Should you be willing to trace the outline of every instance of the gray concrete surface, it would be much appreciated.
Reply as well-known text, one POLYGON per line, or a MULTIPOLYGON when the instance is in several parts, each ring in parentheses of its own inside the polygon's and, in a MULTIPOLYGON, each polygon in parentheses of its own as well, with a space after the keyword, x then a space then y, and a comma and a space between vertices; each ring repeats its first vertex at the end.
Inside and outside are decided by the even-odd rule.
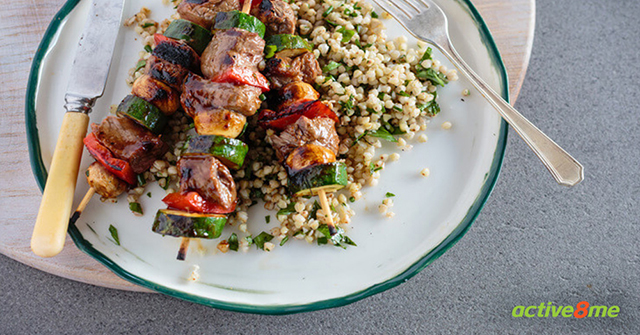
POLYGON ((0 334, 59 333, 81 334, 114 333, 174 334, 185 333, 288 334, 393 334, 397 333, 490 334, 576 333, 581 334, 640 334, 640 244, 639 240, 640 160, 640 134, 637 78, 640 74, 640 0, 603 1, 599 0, 538 0, 535 42, 529 72, 516 107, 586 165, 586 181, 572 190, 558 187, 521 140, 511 134, 501 177, 487 205, 467 235, 452 249, 410 281, 394 289, 342 308, 303 314, 277 317, 241 314, 217 310, 155 294, 128 293, 81 284, 41 272, 0 256, 0 334), (512 318, 511 311, 515 305, 537 305, 550 300, 560 305, 576 303, 585 299, 592 304, 619 305, 621 310, 617 318, 566 319, 562 318, 512 318))

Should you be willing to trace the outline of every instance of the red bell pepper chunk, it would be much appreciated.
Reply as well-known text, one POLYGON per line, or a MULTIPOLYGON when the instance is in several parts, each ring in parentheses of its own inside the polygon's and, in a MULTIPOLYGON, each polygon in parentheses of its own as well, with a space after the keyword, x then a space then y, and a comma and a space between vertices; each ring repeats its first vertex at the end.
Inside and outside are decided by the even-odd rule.
POLYGON ((118 178, 132 185, 136 185, 136 175, 127 161, 119 159, 113 156, 109 149, 102 145, 97 139, 93 133, 89 133, 84 139, 83 142, 89 152, 97 161, 118 178))
POLYGON ((232 207, 227 209, 224 208, 218 204, 204 198, 197 192, 193 191, 188 192, 178 193, 170 193, 162 200, 169 208, 184 211, 211 214, 226 214, 235 211, 236 204, 234 203, 232 207))
POLYGON ((270 90, 268 81, 266 77, 260 73, 252 70, 248 68, 238 67, 232 67, 212 78, 211 81, 221 83, 233 83, 237 84, 254 86, 260 88, 262 92, 266 92, 270 90))
MULTIPOLYGON (((251 7, 253 8, 258 6, 263 1, 261 0, 252 0, 251 7)), ((242 0, 240 1, 241 5, 244 5, 244 0, 242 0)))
POLYGON ((282 131, 289 125, 294 123, 302 116, 312 119, 318 117, 324 117, 332 119, 335 123, 339 123, 339 119, 335 112, 320 100, 313 101, 305 101, 293 104, 278 112, 266 109, 261 111, 258 117, 258 122, 262 127, 282 131))
POLYGON ((156 46, 162 42, 171 40, 172 39, 162 34, 160 34, 156 33, 155 35, 154 33, 154 42, 156 46))

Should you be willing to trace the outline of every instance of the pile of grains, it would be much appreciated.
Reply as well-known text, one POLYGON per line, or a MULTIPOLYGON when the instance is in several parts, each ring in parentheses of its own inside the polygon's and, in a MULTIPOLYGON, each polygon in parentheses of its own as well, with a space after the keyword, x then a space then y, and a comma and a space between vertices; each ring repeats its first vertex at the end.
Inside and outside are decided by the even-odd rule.
MULTIPOLYGON (((247 251, 254 242, 247 225, 249 208, 262 200, 266 209, 276 211, 275 218, 279 225, 260 235, 269 237, 259 247, 267 251, 292 239, 304 240, 308 243, 354 245, 348 237, 332 241, 327 239, 326 228, 329 214, 339 227, 348 227, 355 213, 350 204, 362 198, 362 187, 376 185, 387 163, 398 161, 401 156, 397 153, 377 155, 376 150, 382 146, 382 141, 393 141, 401 151, 410 150, 413 142, 423 143, 428 140, 426 134, 418 134, 426 129, 430 118, 439 112, 436 87, 458 79, 456 71, 445 66, 431 56, 431 51, 424 43, 418 43, 417 49, 408 47, 406 38, 402 37, 387 42, 384 25, 380 19, 385 13, 377 14, 369 3, 358 0, 301 0, 290 4, 298 16, 298 32, 314 45, 313 51, 323 69, 323 75, 317 77, 315 85, 322 97, 338 115, 341 122, 335 126, 341 139, 338 158, 347 163, 348 185, 344 190, 328 195, 332 211, 325 214, 314 197, 290 197, 287 188, 287 174, 267 139, 271 131, 256 126, 256 118, 250 118, 250 129, 242 138, 250 147, 243 169, 234 172, 238 193, 238 204, 236 212, 230 215, 229 224, 237 227, 243 236, 232 235, 230 239, 219 242, 218 249, 222 252, 228 252, 232 237, 239 250, 247 251)), ((145 181, 155 180, 169 193, 177 191, 177 172, 175 165, 189 133, 193 134, 191 120, 179 111, 172 117, 168 131, 163 137, 174 149, 162 160, 156 161, 150 171, 144 174, 145 181)), ((130 84, 143 73, 145 60, 149 57, 153 43, 153 33, 162 33, 173 19, 179 18, 178 13, 159 24, 149 19, 149 10, 144 9, 125 23, 135 29, 142 38, 146 49, 140 52, 140 60, 126 81, 130 84)), ((393 200, 387 196, 378 207, 380 214, 390 218, 394 217, 393 200)), ((131 207, 145 191, 143 185, 130 191, 128 199, 131 207)), ((426 168, 419 172, 426 177, 430 172, 426 168)), ((272 221, 269 215, 265 220, 272 221)), ((175 5, 173 1, 163 0, 175 5)))

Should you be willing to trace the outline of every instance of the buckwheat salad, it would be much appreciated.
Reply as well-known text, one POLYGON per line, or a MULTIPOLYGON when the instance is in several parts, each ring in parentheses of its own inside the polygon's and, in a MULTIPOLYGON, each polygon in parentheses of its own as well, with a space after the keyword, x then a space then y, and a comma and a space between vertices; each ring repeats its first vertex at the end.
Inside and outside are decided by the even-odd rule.
MULTIPOLYGON (((437 88, 459 79, 456 70, 448 68, 432 57, 430 48, 422 42, 410 47, 405 37, 387 40, 384 20, 389 19, 388 14, 374 11, 374 7, 366 1, 303 0, 289 3, 297 15, 297 33, 312 45, 314 54, 322 68, 322 74, 316 78, 314 87, 339 117, 336 127, 340 140, 337 158, 347 165, 348 185, 338 192, 327 194, 332 209, 331 213, 325 213, 313 197, 291 197, 287 189, 288 177, 269 142, 273 130, 266 130, 256 125, 256 118, 248 118, 249 126, 242 139, 250 147, 243 167, 232 175, 237 184, 238 202, 235 213, 231 214, 227 224, 236 227, 240 233, 222 237, 218 245, 220 251, 248 251, 251 244, 256 244, 248 226, 250 221, 265 220, 275 227, 260 235, 264 237, 257 249, 269 251, 292 240, 304 240, 311 244, 336 244, 343 247, 356 244, 345 236, 341 243, 334 243, 326 231, 328 214, 342 231, 347 230, 356 214, 351 205, 360 200, 366 187, 375 187, 384 172, 385 166, 399 160, 402 152, 427 141, 426 129, 430 119, 441 111, 437 101, 437 88), (248 208, 255 205, 269 210, 273 213, 265 218, 249 218, 248 208), (381 154, 377 152, 384 141, 396 143, 397 153, 381 154)), ((142 209, 138 201, 140 197, 151 195, 144 186, 155 181, 169 194, 178 191, 178 171, 176 164, 194 127, 192 119, 179 111, 169 118, 169 132, 162 138, 171 148, 162 160, 155 161, 152 168, 139 177, 139 186, 130 190, 127 197, 130 209, 137 215, 142 215, 142 209)), ((130 85, 143 74, 146 61, 150 56, 154 43, 153 35, 164 31, 171 21, 179 18, 178 13, 160 22, 152 21, 150 10, 143 8, 137 15, 125 21, 125 25, 135 29, 144 45, 138 63, 130 71, 126 82, 130 85)), ((377 209, 382 216, 393 219, 393 194, 389 193, 380 201, 377 209)), ((416 172, 428 177, 429 169, 420 166, 416 172)), ((162 0, 166 5, 177 6, 179 1, 162 0)))

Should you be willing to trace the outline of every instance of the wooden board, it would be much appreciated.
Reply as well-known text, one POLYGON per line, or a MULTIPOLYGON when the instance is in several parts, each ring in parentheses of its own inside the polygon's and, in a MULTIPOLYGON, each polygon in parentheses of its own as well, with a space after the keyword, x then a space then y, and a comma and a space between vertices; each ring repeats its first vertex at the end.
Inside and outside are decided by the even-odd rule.
MULTIPOLYGON (((124 281, 87 255, 78 250, 68 237, 64 252, 54 258, 44 259, 34 256, 29 247, 31 232, 36 217, 41 195, 32 173, 29 160, 24 120, 24 98, 31 61, 38 45, 51 19, 63 4, 64 0, 39 0, 28 2, 15 1, 8 3, 0 14, 0 77, 4 81, 0 88, 1 99, 0 112, 0 159, 2 166, 0 173, 0 223, 2 230, 0 237, 0 253, 35 268, 67 278, 96 285, 125 290, 143 291, 147 290, 124 281)), ((493 34, 508 70, 512 103, 516 100, 525 75, 531 51, 535 21, 535 0, 474 0, 476 5, 493 34)))

